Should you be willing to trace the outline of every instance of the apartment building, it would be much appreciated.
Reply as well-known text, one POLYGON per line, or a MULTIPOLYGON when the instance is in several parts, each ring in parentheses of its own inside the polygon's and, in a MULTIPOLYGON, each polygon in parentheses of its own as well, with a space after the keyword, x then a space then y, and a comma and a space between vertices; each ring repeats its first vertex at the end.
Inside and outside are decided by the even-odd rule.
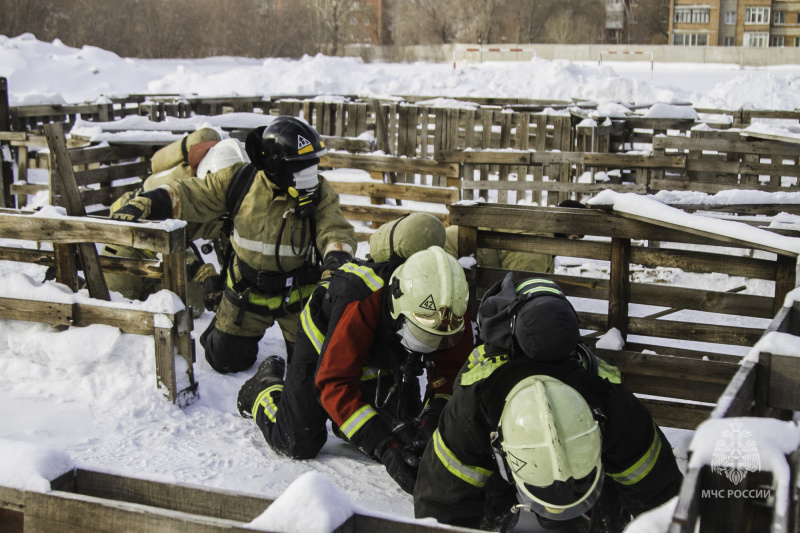
POLYGON ((672 0, 670 4, 670 44, 678 46, 695 46, 800 47, 800 0, 790 1, 782 0, 672 0))

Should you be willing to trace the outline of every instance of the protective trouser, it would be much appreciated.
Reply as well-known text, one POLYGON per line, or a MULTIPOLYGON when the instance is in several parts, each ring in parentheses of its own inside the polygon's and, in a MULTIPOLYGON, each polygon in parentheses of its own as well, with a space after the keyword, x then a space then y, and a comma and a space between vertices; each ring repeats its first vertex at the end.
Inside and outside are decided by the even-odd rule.
MULTIPOLYGON (((329 418, 318 399, 318 393, 314 382, 319 356, 308 337, 301 334, 297 340, 293 354, 287 362, 285 382, 274 385, 261 392, 256 400, 255 421, 272 449, 294 459, 308 459, 316 457, 327 440, 326 422, 329 418)), ((378 397, 380 406, 378 413, 393 427, 398 421, 418 417, 421 407, 419 380, 404 383, 402 389, 386 401, 386 395, 395 378, 390 371, 370 372, 366 371, 361 382, 362 395, 371 401, 378 397)))
POLYGON ((205 357, 210 366, 219 373, 230 373, 243 371, 251 367, 256 361, 259 349, 258 345, 267 328, 272 326, 274 322, 278 323, 283 335, 287 353, 291 357, 294 346, 294 338, 298 316, 286 316, 276 319, 268 316, 258 315, 253 316, 263 319, 264 325, 260 328, 251 331, 257 333, 260 329, 260 334, 250 335, 243 335, 224 332, 219 326, 218 319, 226 301, 224 297, 217 313, 199 339, 205 351, 205 357))

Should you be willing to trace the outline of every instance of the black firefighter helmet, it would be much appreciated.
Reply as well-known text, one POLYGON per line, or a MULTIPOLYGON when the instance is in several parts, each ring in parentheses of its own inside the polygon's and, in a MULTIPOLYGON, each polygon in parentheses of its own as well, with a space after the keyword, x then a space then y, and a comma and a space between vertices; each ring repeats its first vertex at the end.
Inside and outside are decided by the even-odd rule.
POLYGON ((259 170, 263 170, 267 175, 280 189, 287 190, 291 187, 306 188, 295 182, 294 174, 319 163, 319 158, 327 152, 325 145, 317 131, 302 119, 289 116, 278 116, 268 126, 256 128, 248 136, 245 143, 247 153, 253 163, 259 170))

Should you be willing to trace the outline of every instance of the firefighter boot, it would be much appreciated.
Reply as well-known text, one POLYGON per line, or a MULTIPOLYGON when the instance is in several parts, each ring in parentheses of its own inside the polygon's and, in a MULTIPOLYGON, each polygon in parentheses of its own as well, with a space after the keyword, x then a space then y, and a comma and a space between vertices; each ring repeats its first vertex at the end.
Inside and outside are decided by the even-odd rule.
POLYGON ((237 408, 240 414, 244 418, 252 418, 252 411, 254 403, 260 392, 264 390, 273 384, 282 383, 286 365, 284 359, 277 355, 270 355, 260 364, 256 373, 244 383, 239 392, 237 400, 237 408))

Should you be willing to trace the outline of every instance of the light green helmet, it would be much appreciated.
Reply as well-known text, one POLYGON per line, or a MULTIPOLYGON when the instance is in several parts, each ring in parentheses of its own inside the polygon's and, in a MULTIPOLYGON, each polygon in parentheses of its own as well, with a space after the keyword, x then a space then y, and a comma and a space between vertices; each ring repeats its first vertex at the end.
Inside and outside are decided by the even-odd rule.
POLYGON ((464 328, 464 316, 466 312, 468 299, 468 286, 463 269, 456 259, 449 255, 439 246, 433 246, 427 249, 415 253, 396 269, 392 275, 389 284, 391 295, 391 315, 393 319, 404 318, 399 334, 403 337, 403 344, 413 351, 425 353, 454 346, 462 336, 464 328))
POLYGON ((600 427, 585 399, 573 388, 550 376, 539 375, 524 378, 508 394, 498 427, 503 455, 521 497, 537 514, 556 520, 570 520, 588 511, 598 498, 602 487, 603 471, 601 460, 602 435, 600 427))

